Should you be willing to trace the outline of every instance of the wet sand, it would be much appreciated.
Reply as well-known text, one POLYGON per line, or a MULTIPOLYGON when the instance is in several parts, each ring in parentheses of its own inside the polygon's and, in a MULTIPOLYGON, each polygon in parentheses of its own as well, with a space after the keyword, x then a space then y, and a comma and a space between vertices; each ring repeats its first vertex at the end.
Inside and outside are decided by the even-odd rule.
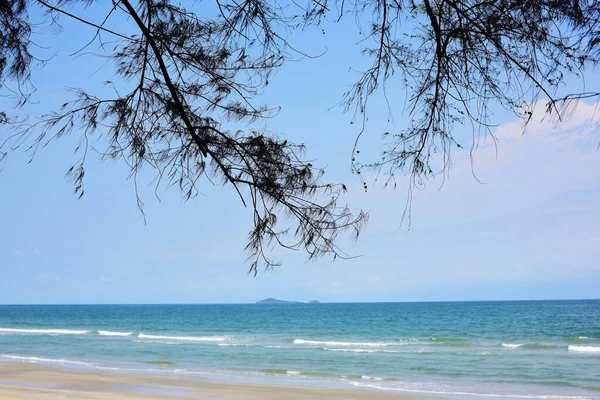
POLYGON ((101 400, 116 399, 130 400, 149 399, 198 399, 215 400, 236 399, 245 400, 256 399, 273 400, 277 399, 302 400, 312 399, 385 400, 391 399, 406 400, 425 400, 433 398, 416 395, 389 393, 357 389, 345 389, 253 383, 243 383, 205 379, 199 377, 152 375, 121 373, 107 371, 77 370, 33 364, 1 362, 0 367, 0 399, 46 400, 81 399, 101 400))

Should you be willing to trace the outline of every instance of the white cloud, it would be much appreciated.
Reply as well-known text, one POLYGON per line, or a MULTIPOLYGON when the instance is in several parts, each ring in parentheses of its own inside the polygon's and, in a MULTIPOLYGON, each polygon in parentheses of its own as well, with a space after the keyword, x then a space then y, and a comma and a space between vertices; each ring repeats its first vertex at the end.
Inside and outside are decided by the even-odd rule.
MULTIPOLYGON (((344 265, 344 278, 335 277, 345 284, 346 291, 400 292, 433 284, 452 285, 485 283, 492 285, 511 285, 524 282, 565 281, 600 276, 600 248, 594 244, 599 241, 600 211, 597 205, 600 198, 600 112, 596 112, 600 105, 581 103, 575 108, 571 118, 558 123, 549 122, 535 113, 524 135, 521 121, 513 121, 499 126, 495 133, 499 140, 497 160, 496 149, 488 142, 475 150, 473 167, 477 177, 486 184, 480 184, 472 175, 469 151, 454 152, 451 174, 440 191, 441 178, 429 181, 426 190, 414 191, 411 231, 399 226, 406 198, 407 181, 399 179, 397 191, 372 187, 367 194, 360 193, 360 189, 353 190, 350 203, 372 212, 367 230, 358 243, 357 252, 364 255, 360 262, 344 265)), ((324 293, 331 289, 323 284, 318 288, 324 293)))
POLYGON ((599 103, 592 104, 581 101, 574 101, 565 106, 560 106, 551 113, 546 112, 547 100, 541 100, 536 103, 531 105, 529 109, 533 114, 526 128, 526 134, 554 137, 561 136, 570 140, 573 140, 587 136, 592 133, 598 133, 598 129, 600 125, 599 103))
POLYGON ((521 123, 512 122, 499 126, 495 133, 499 140, 497 149, 491 145, 482 146, 474 151, 472 165, 468 151, 455 154, 449 179, 438 193, 439 185, 434 183, 423 193, 416 191, 415 196, 415 208, 434 212, 433 217, 447 219, 448 214, 455 213, 461 221, 470 215, 479 220, 534 207, 564 193, 598 187, 600 180, 600 153, 597 148, 600 141, 600 113, 594 112, 600 105, 579 102, 570 118, 558 123, 551 122, 544 119, 544 102, 538 102, 534 107, 535 111, 524 135, 521 123), (473 177, 473 173, 485 184, 481 184, 473 177), (436 210, 444 215, 439 215, 436 210))

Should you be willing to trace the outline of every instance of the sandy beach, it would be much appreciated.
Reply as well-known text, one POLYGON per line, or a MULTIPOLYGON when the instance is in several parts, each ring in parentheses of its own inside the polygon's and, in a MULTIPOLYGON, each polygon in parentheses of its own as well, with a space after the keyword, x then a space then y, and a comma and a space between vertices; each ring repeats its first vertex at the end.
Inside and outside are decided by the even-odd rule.
POLYGON ((205 399, 209 400, 232 399, 288 399, 292 400, 311 399, 324 399, 383 400, 390 399, 413 400, 427 400, 427 397, 413 395, 377 392, 376 391, 259 384, 241 383, 203 379, 198 377, 130 374, 102 371, 78 370, 32 364, 0 362, 0 399, 56 400, 69 399, 122 399, 126 400, 151 399, 205 399))

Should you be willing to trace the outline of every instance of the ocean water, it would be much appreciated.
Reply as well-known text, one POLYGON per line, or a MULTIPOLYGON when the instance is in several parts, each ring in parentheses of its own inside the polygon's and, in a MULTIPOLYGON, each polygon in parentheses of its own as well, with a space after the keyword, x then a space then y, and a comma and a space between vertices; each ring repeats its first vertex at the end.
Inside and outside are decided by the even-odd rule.
POLYGON ((0 306, 0 361, 47 364, 82 369, 110 369, 115 371, 197 375, 216 379, 359 388, 365 389, 430 394, 451 398, 481 398, 600 399, 600 300, 570 301, 311 304, 265 305, 124 305, 0 306))

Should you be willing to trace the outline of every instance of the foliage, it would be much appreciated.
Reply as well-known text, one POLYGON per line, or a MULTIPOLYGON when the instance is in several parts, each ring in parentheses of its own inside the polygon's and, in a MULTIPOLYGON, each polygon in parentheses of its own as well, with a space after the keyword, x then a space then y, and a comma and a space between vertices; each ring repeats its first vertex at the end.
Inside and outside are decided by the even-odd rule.
POLYGON ((386 90, 386 82, 394 77, 404 83, 412 123, 397 133, 386 135, 386 147, 380 160, 374 163, 357 162, 356 150, 353 158, 355 171, 360 174, 362 169, 369 168, 385 172, 390 182, 395 183, 394 175, 399 172, 408 173, 410 178, 407 208, 412 200, 412 188, 423 188, 426 178, 447 172, 452 147, 462 147, 455 135, 457 126, 471 125, 473 137, 469 144, 473 151, 481 136, 492 135, 493 124, 491 106, 500 106, 518 115, 524 112, 531 117, 531 110, 523 109, 523 105, 535 103, 540 95, 548 100, 548 112, 555 113, 558 119, 563 117, 568 100, 579 95, 560 95, 559 91, 568 75, 581 77, 584 67, 598 63, 594 49, 598 47, 600 35, 600 5, 597 1, 561 0, 508 0, 492 1, 470 0, 425 0, 421 1, 376 0, 372 2, 360 2, 356 8, 360 13, 369 4, 374 14, 370 36, 375 46, 364 50, 374 61, 343 99, 343 105, 366 118, 369 98, 379 89, 386 90))
MULTIPOLYGON (((206 19, 168 1, 142 1, 135 5, 126 0, 113 2, 101 25, 79 18, 96 29, 96 38, 107 35, 119 41, 110 54, 118 76, 128 82, 135 82, 129 91, 115 90, 114 98, 102 98, 78 89, 74 91, 74 101, 62 105, 60 109, 33 122, 21 121, 14 124, 15 131, 1 146, 12 149, 26 144, 33 154, 51 140, 70 134, 80 136, 79 160, 68 172, 68 177, 74 182, 76 195, 83 196, 86 158, 90 136, 103 137, 107 145, 103 158, 126 160, 134 178, 144 166, 157 170, 157 184, 177 185, 186 200, 198 193, 198 182, 202 177, 234 188, 243 204, 251 210, 254 222, 247 246, 252 262, 250 270, 256 273, 259 262, 269 267, 278 263, 267 256, 267 251, 275 243, 290 249, 304 249, 311 258, 323 255, 344 256, 335 243, 338 233, 351 229, 356 236, 366 220, 364 213, 353 214, 347 207, 337 205, 338 197, 346 187, 322 182, 323 171, 303 159, 303 146, 290 143, 267 130, 227 131, 221 127, 228 121, 253 121, 267 117, 277 110, 253 104, 251 99, 262 87, 273 69, 281 64, 284 56, 276 42, 280 40, 267 24, 274 24, 275 13, 267 7, 258 10, 250 2, 241 8, 225 5, 221 8, 229 17, 218 20, 206 19), (126 13, 136 25, 138 34, 128 35, 107 29, 104 23, 116 12, 126 13), (248 52, 249 42, 259 40, 260 52, 248 52), (251 37, 257 26, 264 34, 251 37), (281 227, 280 216, 292 223, 281 227)), ((66 10, 75 1, 61 1, 51 4, 39 0, 30 5, 23 2, 2 2, 2 9, 5 23, 0 25, 2 72, 21 87, 25 87, 29 78, 31 35, 27 12, 32 5, 44 6, 55 25, 59 16, 76 18, 66 10)))
POLYGON ((82 196, 89 137, 102 137, 107 145, 103 158, 126 160, 134 178, 144 166, 156 170, 158 184, 176 185, 186 200, 197 195, 200 178, 232 187, 255 220, 247 246, 252 261, 251 271, 256 272, 259 261, 269 266, 277 264, 266 255, 272 244, 307 251, 311 258, 327 254, 344 256, 335 241, 339 233, 350 229, 357 236, 368 217, 362 212, 354 213, 337 202, 345 186, 323 183, 323 172, 303 158, 303 146, 292 143, 266 129, 227 129, 240 121, 248 124, 265 120, 278 111, 253 100, 267 86, 270 74, 300 52, 286 41, 295 30, 310 25, 322 26, 353 17, 367 34, 365 53, 373 62, 341 100, 342 107, 365 121, 370 97, 394 78, 405 86, 412 123, 399 132, 388 135, 382 159, 374 163, 359 162, 357 146, 353 158, 354 173, 370 167, 386 173, 392 183, 398 171, 410 175, 409 200, 412 189, 422 187, 426 178, 447 170, 452 146, 462 147, 455 138, 456 127, 469 123, 473 129, 473 147, 481 134, 489 134, 493 124, 490 106, 493 102, 518 113, 525 102, 540 95, 549 98, 549 111, 561 113, 561 101, 593 94, 572 94, 562 98, 557 94, 567 74, 580 74, 587 65, 595 63, 600 41, 598 23, 600 5, 594 0, 320 0, 309 0, 305 5, 280 3, 276 0, 216 0, 217 18, 201 14, 205 5, 190 1, 185 7, 169 0, 112 0, 111 4, 85 0, 0 0, 0 82, 7 91, 11 83, 21 106, 28 100, 32 62, 44 62, 32 56, 33 40, 30 12, 43 10, 51 26, 58 26, 60 18, 70 18, 95 29, 91 42, 98 42, 112 61, 120 83, 110 98, 73 88, 74 100, 38 120, 9 118, 2 111, 0 121, 15 130, 0 143, 0 156, 23 146, 34 153, 50 141, 70 133, 80 137, 79 160, 68 172, 78 195, 82 196), (108 22, 119 16, 127 16, 132 33, 109 28, 108 22), (106 10, 99 20, 84 13, 91 6, 106 10), (109 36, 112 47, 104 46, 109 36))

